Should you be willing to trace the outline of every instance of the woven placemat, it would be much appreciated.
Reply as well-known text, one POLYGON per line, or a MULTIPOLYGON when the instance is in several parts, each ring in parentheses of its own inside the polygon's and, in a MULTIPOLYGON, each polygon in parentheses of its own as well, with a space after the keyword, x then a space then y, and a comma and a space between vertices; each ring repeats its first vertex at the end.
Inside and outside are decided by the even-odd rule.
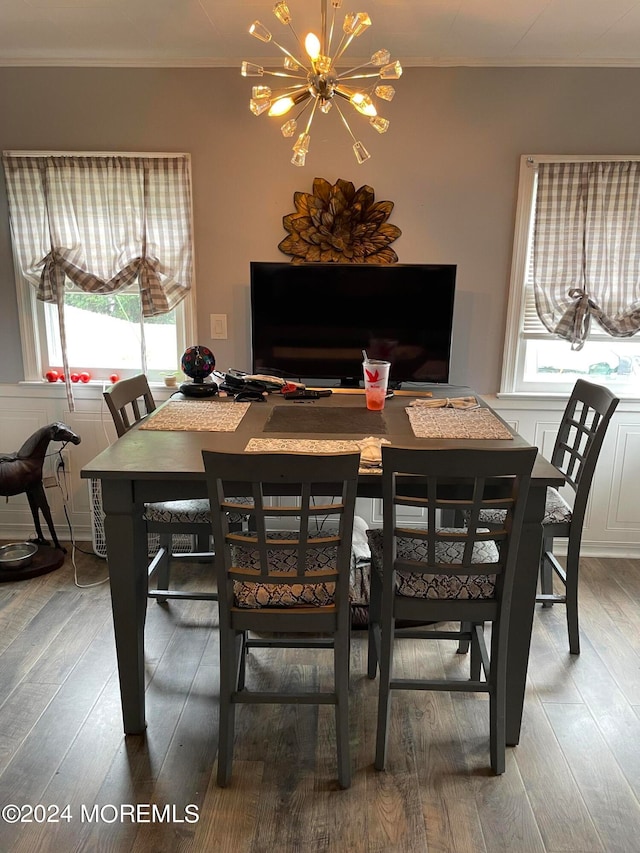
POLYGON ((508 440, 513 439, 513 435, 489 409, 485 408, 463 410, 451 408, 442 408, 432 409, 420 407, 407 407, 406 410, 415 436, 419 438, 463 439, 501 439, 508 440))
POLYGON ((205 400, 198 401, 175 401, 167 403, 164 407, 153 412, 139 428, 145 430, 172 431, 197 431, 234 432, 248 409, 251 403, 224 402, 205 400))
POLYGON ((308 454, 319 453, 334 453, 360 451, 356 440, 319 440, 311 439, 251 438, 245 448, 245 452, 275 452, 280 451, 294 453, 304 453, 308 454))
MULTIPOLYGON (((277 452, 313 454, 350 452, 361 451, 357 440, 330 440, 269 438, 271 439, 251 438, 245 448, 245 452, 260 452, 264 453, 277 452)), ((381 468, 361 466, 359 470, 361 474, 381 474, 381 468)))

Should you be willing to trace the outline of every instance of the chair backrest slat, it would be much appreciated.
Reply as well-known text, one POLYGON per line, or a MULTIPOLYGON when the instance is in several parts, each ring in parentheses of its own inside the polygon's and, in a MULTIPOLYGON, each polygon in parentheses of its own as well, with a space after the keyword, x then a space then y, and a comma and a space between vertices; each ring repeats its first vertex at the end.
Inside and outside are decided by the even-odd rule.
POLYGON ((611 418, 619 402, 618 398, 607 388, 584 380, 577 380, 566 407, 558 431, 552 454, 551 461, 565 476, 566 482, 576 494, 576 501, 585 506, 599 453, 611 418))
POLYGON ((351 544, 359 462, 358 453, 306 456, 295 454, 233 454, 202 451, 208 483, 217 562, 218 586, 225 586, 226 598, 222 598, 222 606, 232 600, 233 590, 230 580, 294 586, 302 583, 335 582, 343 599, 348 596, 351 544), (253 503, 242 507, 249 519, 247 531, 229 531, 226 514, 230 498, 251 495, 253 503), (336 497, 333 503, 327 497, 336 497))
MULTIPOLYGON (((515 555, 511 534, 515 530, 519 535, 532 468, 537 454, 537 448, 512 448, 501 450, 417 450, 382 446, 385 564, 393 566, 396 571, 408 571, 417 575, 460 577, 495 575, 498 595, 502 594, 506 574, 508 583, 512 583, 515 555), (427 526, 416 529, 400 526, 397 522, 397 511, 411 504, 422 509, 427 508, 427 526), (455 489, 455 507, 463 512, 468 524, 463 528, 442 528, 436 511, 452 506, 451 489, 455 489), (507 511, 504 525, 498 529, 483 529, 479 521, 481 511, 497 506, 507 511), (411 553, 410 560, 402 555, 411 553)), ((385 575, 385 583, 392 584, 391 580, 385 575)))

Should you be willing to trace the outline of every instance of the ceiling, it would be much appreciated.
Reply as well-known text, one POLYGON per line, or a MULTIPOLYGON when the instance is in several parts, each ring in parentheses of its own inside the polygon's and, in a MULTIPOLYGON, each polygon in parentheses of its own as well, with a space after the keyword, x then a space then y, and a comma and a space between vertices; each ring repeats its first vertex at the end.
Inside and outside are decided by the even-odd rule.
MULTIPOLYGON (((364 0, 360 3, 344 3, 337 21, 341 25, 344 11, 367 10, 374 25, 348 48, 346 66, 384 46, 405 65, 454 65, 501 66, 547 65, 564 66, 640 66, 640 0, 364 0)), ((22 0, 0 0, 0 65, 209 66, 236 66, 243 58, 273 66, 283 55, 272 45, 264 45, 246 34, 252 20, 261 20, 285 48, 293 49, 293 35, 272 16, 273 0, 22 0)), ((288 0, 297 34, 304 36, 309 29, 318 30, 321 0, 288 0)))

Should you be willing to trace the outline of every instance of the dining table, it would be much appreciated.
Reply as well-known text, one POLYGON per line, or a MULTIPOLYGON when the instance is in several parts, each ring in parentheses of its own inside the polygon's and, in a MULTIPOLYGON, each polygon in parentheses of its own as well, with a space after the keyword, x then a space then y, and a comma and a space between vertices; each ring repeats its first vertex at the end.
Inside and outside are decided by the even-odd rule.
MULTIPOLYGON (((261 402, 243 403, 219 396, 196 399, 177 393, 83 467, 80 477, 100 481, 124 733, 133 736, 145 732, 145 657, 144 632, 148 587, 148 537, 143 516, 145 502, 207 497, 202 450, 237 453, 266 452, 340 452, 363 446, 391 445, 414 448, 498 448, 530 446, 528 442, 507 424, 470 388, 437 384, 396 391, 381 411, 368 411, 362 389, 335 389, 331 395, 314 400, 288 400, 278 393, 271 393, 261 402), (456 401, 476 396, 478 407, 456 409, 456 401)), ((506 728, 508 745, 517 745, 520 735, 542 539, 542 524, 547 487, 561 487, 564 476, 539 453, 533 470, 519 546, 518 565, 509 623, 506 728)), ((374 464, 360 469, 358 497, 382 498, 380 468, 374 464)))

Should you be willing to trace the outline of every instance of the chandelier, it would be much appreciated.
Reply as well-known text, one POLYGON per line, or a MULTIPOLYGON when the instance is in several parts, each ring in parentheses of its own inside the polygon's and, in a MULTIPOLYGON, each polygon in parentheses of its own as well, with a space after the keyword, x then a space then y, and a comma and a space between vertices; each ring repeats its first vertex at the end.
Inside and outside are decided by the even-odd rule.
POLYGON ((302 43, 293 28, 291 15, 287 2, 282 0, 274 5, 273 12, 278 21, 289 28, 297 45, 291 52, 275 40, 268 28, 259 21, 253 21, 248 32, 262 42, 274 44, 284 55, 283 66, 277 70, 268 70, 254 63, 242 61, 241 72, 243 77, 262 77, 266 75, 290 80, 285 88, 275 90, 267 85, 253 85, 249 107, 253 115, 286 116, 293 108, 300 108, 296 116, 285 121, 280 128, 284 137, 292 138, 297 134, 291 162, 297 166, 304 166, 309 149, 311 124, 317 111, 326 114, 333 110, 337 112, 352 140, 354 153, 359 164, 366 162, 371 156, 361 141, 356 138, 341 107, 347 104, 369 120, 369 124, 379 133, 386 133, 390 121, 379 115, 374 98, 389 102, 396 95, 393 86, 386 81, 399 79, 403 71, 399 61, 391 61, 389 50, 377 50, 367 62, 343 71, 338 70, 337 65, 352 42, 372 25, 367 12, 346 13, 342 26, 342 34, 335 34, 336 12, 342 5, 342 0, 331 0, 332 11, 330 23, 327 14, 328 0, 321 0, 320 37, 310 31, 302 43), (307 111, 306 122, 299 133, 299 122, 307 111), (332 54, 333 34, 339 42, 332 54))

